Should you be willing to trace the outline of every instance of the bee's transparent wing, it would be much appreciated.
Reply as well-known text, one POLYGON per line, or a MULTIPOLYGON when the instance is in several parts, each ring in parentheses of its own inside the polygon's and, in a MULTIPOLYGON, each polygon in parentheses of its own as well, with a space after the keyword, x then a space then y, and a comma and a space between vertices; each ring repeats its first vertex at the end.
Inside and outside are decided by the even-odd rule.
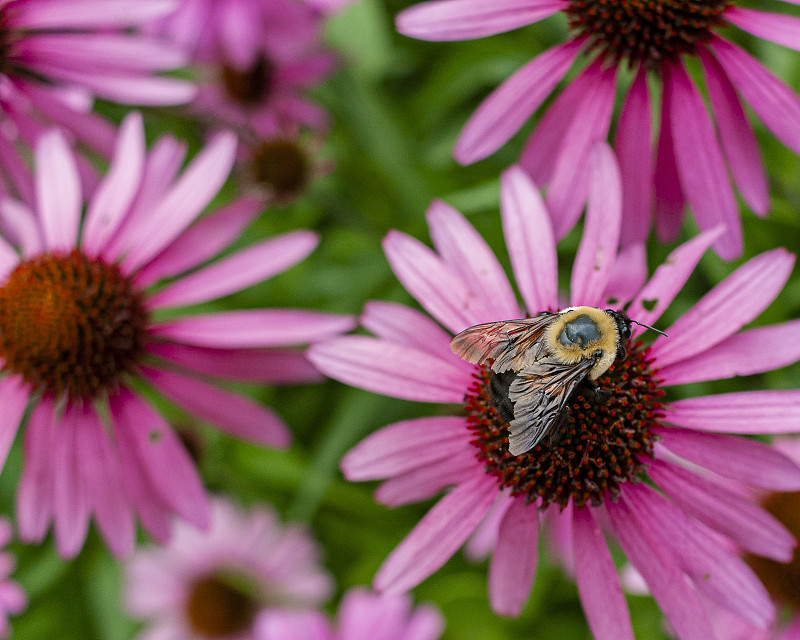
POLYGON ((588 359, 569 366, 546 358, 527 367, 519 373, 509 388, 509 397, 514 404, 514 418, 509 424, 509 452, 513 455, 521 455, 536 446, 556 425, 577 385, 587 376, 594 362, 588 359))
POLYGON ((509 370, 519 371, 543 355, 544 348, 541 342, 544 332, 558 315, 548 314, 525 319, 513 320, 481 324, 466 329, 455 336, 450 343, 452 351, 461 358, 471 363, 480 364, 493 359, 492 370, 499 373, 509 370))

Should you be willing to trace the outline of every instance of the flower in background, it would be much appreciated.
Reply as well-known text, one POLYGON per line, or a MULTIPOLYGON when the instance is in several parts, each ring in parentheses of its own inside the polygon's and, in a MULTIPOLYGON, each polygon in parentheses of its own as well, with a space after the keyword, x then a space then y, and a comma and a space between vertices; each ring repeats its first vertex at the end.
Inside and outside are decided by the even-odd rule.
MULTIPOLYGON (((262 640, 265 636, 259 629, 266 616, 284 611, 305 610, 318 606, 330 596, 333 585, 329 576, 320 565, 320 553, 316 543, 305 529, 297 525, 282 526, 271 508, 261 505, 246 513, 219 497, 212 502, 211 527, 204 533, 182 522, 176 525, 173 538, 167 546, 139 549, 126 564, 126 605, 131 614, 151 623, 140 638, 168 637, 174 640, 204 639, 221 637, 242 640, 262 640)), ((312 618, 318 614, 309 612, 300 615, 312 618)))
POLYGON ((411 598, 406 595, 379 595, 360 588, 354 588, 346 593, 339 608, 338 621, 333 627, 321 613, 274 611, 264 616, 259 626, 258 640, 437 640, 443 632, 444 622, 438 610, 428 604, 412 608, 411 598))
POLYGON ((183 0, 174 13, 154 25, 154 31, 184 49, 201 68, 203 75, 193 109, 214 127, 233 127, 264 139, 304 129, 319 131, 327 129, 329 117, 326 111, 307 97, 307 91, 318 84, 332 72, 335 62, 334 56, 323 49, 321 38, 322 18, 318 11, 303 3, 292 0, 242 0, 235 2, 218 2, 214 0, 183 0))
MULTIPOLYGON (((124 104, 165 105, 184 103, 195 97, 195 86, 184 80, 156 75, 184 66, 187 57, 174 47, 140 33, 141 26, 173 10, 174 2, 168 0, 0 0, 1 43, 3 64, 0 73, 0 128, 0 195, 9 194, 33 206, 33 189, 20 145, 33 145, 38 137, 56 123, 80 141, 101 154, 110 155, 114 145, 115 131, 111 124, 90 111, 93 96, 124 104)), ((86 172, 91 171, 88 163, 79 167, 86 172)))
POLYGON ((525 147, 520 162, 538 185, 549 184, 547 202, 557 236, 562 238, 577 221, 585 194, 587 169, 584 159, 593 141, 606 138, 613 115, 617 81, 625 85, 625 99, 614 138, 623 178, 623 247, 644 240, 651 226, 650 211, 654 202, 656 229, 661 240, 674 240, 679 232, 685 203, 691 207, 700 229, 707 230, 724 223, 727 229, 713 244, 720 256, 730 260, 742 252, 742 234, 737 202, 728 175, 732 176, 743 199, 758 216, 766 215, 770 205, 767 180, 755 137, 739 98, 743 99, 773 134, 795 153, 800 154, 800 97, 747 53, 717 32, 730 24, 754 35, 794 49, 800 49, 800 19, 791 16, 741 7, 733 0, 704 0, 688 3, 605 0, 507 0, 491 3, 468 0, 437 0, 407 9, 396 18, 400 33, 427 40, 460 40, 477 38, 515 29, 561 12, 568 19, 570 41, 553 47, 520 69, 483 102, 462 130, 453 155, 464 165, 488 156, 504 144, 543 103, 580 57, 588 63, 545 112, 525 147), (691 58, 701 62, 711 115, 697 85, 683 64, 691 58), (661 86, 660 128, 651 131, 652 99, 648 75, 661 86), (655 154, 649 142, 657 138, 655 154))
MULTIPOLYGON (((540 523, 558 527, 574 561, 578 589, 590 628, 595 638, 633 638, 629 613, 603 532, 617 539, 681 638, 713 638, 699 599, 702 595, 763 628, 773 620, 774 606, 751 569, 719 540, 730 540, 753 553, 783 561, 790 559, 795 540, 780 523, 737 490, 742 484, 778 490, 800 489, 800 469, 789 458, 756 441, 721 433, 770 433, 796 431, 800 410, 799 391, 751 391, 667 401, 665 387, 769 371, 800 359, 800 321, 740 331, 776 297, 789 277, 795 257, 780 248, 754 257, 706 295, 650 345, 639 340, 637 326, 626 356, 597 380, 604 402, 581 390, 574 393, 558 445, 541 444, 519 457, 509 454, 507 428, 490 398, 488 370, 457 358, 448 347, 451 335, 478 323, 518 318, 567 306, 558 293, 556 245, 550 219, 538 192, 521 169, 514 166, 501 176, 501 214, 512 268, 526 306, 520 308, 509 282, 491 249, 460 213, 439 201, 427 213, 435 251, 397 231, 390 232, 383 243, 388 260, 400 281, 435 320, 400 304, 373 302, 366 306, 361 324, 376 336, 342 336, 311 346, 310 358, 324 374, 375 393, 424 402, 462 404, 465 413, 404 421, 385 427, 356 446, 343 460, 342 469, 349 480, 385 479, 375 497, 391 507, 425 500, 451 488, 391 554, 377 573, 373 586, 386 593, 400 593, 414 587, 444 564, 464 543, 473 557, 490 553, 489 598, 499 615, 518 615, 528 595, 536 571, 540 523)), ((569 305, 624 306, 634 321, 655 324, 721 230, 706 232, 675 250, 646 283, 642 247, 617 252, 621 219, 620 175, 611 151, 605 145, 593 147, 585 229, 572 272, 569 305)))
MULTIPOLYGON (((16 563, 14 555, 3 549, 0 553, 0 638, 6 638, 11 637, 11 628, 8 618, 13 615, 17 615, 25 610, 27 606, 27 596, 20 586, 10 578, 10 574, 14 571, 16 563)), ((11 540, 13 535, 11 525, 7 520, 0 518, 0 547, 5 547, 11 540)))
POLYGON ((173 513, 199 527, 208 525, 208 505, 200 478, 176 435, 140 391, 147 385, 194 416, 238 437, 273 447, 287 447, 291 436, 278 416, 249 398, 216 386, 222 379, 261 384, 303 382, 318 376, 301 352, 285 348, 348 330, 353 323, 350 317, 301 310, 267 309, 190 313, 179 309, 224 297, 286 270, 309 254, 319 241, 313 232, 299 231, 264 240, 207 264, 234 241, 261 209, 257 199, 239 199, 199 220, 199 216, 225 182, 234 160, 236 144, 232 134, 218 134, 179 175, 186 148, 170 137, 161 138, 147 154, 141 117, 133 114, 124 119, 110 169, 84 210, 74 157, 60 133, 54 131, 40 138, 35 149, 36 212, 14 199, 0 200, 0 223, 7 239, 0 240, 0 465, 5 459, 20 422, 28 410, 24 439, 24 461, 16 508, 20 537, 26 541, 40 541, 53 521, 58 552, 68 557, 80 551, 93 512, 102 536, 116 555, 128 553, 134 542, 134 512, 155 539, 167 540, 173 513))

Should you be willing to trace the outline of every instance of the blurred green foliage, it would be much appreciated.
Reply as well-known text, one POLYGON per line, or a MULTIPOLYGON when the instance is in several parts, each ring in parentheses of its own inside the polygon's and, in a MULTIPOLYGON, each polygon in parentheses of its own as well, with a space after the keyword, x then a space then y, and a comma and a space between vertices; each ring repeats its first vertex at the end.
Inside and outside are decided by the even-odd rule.
MULTIPOLYGON (((362 0, 331 20, 327 39, 343 56, 339 71, 317 94, 332 113, 335 124, 322 153, 336 164, 332 173, 315 181, 297 203, 267 211, 247 232, 241 244, 297 228, 311 228, 321 232, 322 244, 308 260, 274 279, 219 302, 211 307, 292 306, 358 314, 367 299, 388 299, 414 304, 391 273, 381 250, 381 239, 389 229, 399 229, 428 242, 424 211, 434 196, 457 206, 483 234, 508 269, 498 213, 498 176, 518 155, 531 123, 497 154, 470 167, 459 167, 449 156, 457 133, 479 101, 523 63, 566 35, 561 17, 509 33, 472 42, 432 43, 407 39, 394 32, 393 15, 412 2, 400 0, 362 0)), ((252 396, 275 408, 293 428, 297 439, 289 452, 280 453, 237 442, 206 427, 193 425, 202 441, 200 468, 211 491, 229 494, 242 503, 271 502, 286 518, 308 523, 324 547, 326 564, 337 580, 338 595, 354 585, 368 584, 384 558, 426 512, 429 503, 390 510, 372 501, 373 484, 350 485, 338 472, 340 456, 365 435, 390 422, 445 411, 449 408, 383 398, 329 381, 301 388, 249 389, 252 396)), ((93 532, 80 556, 69 564, 58 560, 50 538, 40 547, 13 544, 19 567, 15 574, 31 597, 29 610, 13 620, 15 636, 26 640, 124 640, 133 637, 138 626, 125 616, 120 600, 121 570, 93 532)), ((500 619, 489 610, 486 593, 486 563, 470 564, 459 554, 414 591, 418 599, 436 602, 448 620, 444 640, 588 639, 589 635, 573 583, 543 553, 533 593, 519 620, 500 619)), ((659 325, 664 327, 749 257, 780 245, 795 251, 800 244, 800 170, 797 159, 757 123, 756 128, 770 176, 774 207, 766 221, 744 212, 746 255, 735 264, 727 264, 709 253, 659 325)), ((675 390, 675 396, 745 389, 798 387, 800 365, 762 375, 675 390)), ((786 81, 800 90, 800 54, 735 33, 786 81)), ((660 613, 649 597, 628 596, 638 638, 665 638, 660 613)), ((779 322, 800 316, 800 278, 797 269, 782 295, 754 324, 779 322)), ((193 150, 200 146, 199 133, 175 113, 145 112, 149 139, 166 130, 189 138, 193 150)), ((5 514, 13 514, 13 498, 21 467, 20 437, 0 478, 0 506, 5 514)), ((560 246, 561 277, 566 282, 580 235, 578 228, 560 246)), ((671 248, 651 243, 649 254, 651 269, 661 263, 671 248)), ((125 110, 103 104, 104 111, 118 120, 125 110)), ((179 424, 187 420, 172 407, 163 410, 179 424)), ((684 240, 696 233, 690 222, 683 232, 684 240)))

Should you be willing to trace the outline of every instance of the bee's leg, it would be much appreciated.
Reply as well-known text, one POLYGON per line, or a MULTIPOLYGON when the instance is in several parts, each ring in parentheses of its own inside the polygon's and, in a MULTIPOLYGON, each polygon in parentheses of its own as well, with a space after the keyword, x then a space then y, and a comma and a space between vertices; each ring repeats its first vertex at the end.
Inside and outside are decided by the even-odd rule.
POLYGON ((509 390, 513 381, 518 375, 513 371, 510 370, 499 374, 492 372, 489 381, 489 391, 491 399, 496 408, 501 419, 509 424, 514 417, 514 404, 509 397, 509 390))
POLYGON ((603 404, 607 403, 608 400, 611 395, 611 391, 607 389, 602 389, 594 382, 585 377, 582 384, 589 393, 592 398, 598 403, 603 404))

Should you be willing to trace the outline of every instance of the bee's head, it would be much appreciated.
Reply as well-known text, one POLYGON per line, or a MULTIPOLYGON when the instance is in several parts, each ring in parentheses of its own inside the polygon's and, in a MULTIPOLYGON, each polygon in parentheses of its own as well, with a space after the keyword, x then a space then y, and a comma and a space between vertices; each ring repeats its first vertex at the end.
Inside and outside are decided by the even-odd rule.
POLYGON ((617 349, 617 359, 623 360, 627 355, 626 345, 631 336, 631 319, 622 311, 618 311, 610 309, 605 310, 615 321, 619 338, 617 349))

